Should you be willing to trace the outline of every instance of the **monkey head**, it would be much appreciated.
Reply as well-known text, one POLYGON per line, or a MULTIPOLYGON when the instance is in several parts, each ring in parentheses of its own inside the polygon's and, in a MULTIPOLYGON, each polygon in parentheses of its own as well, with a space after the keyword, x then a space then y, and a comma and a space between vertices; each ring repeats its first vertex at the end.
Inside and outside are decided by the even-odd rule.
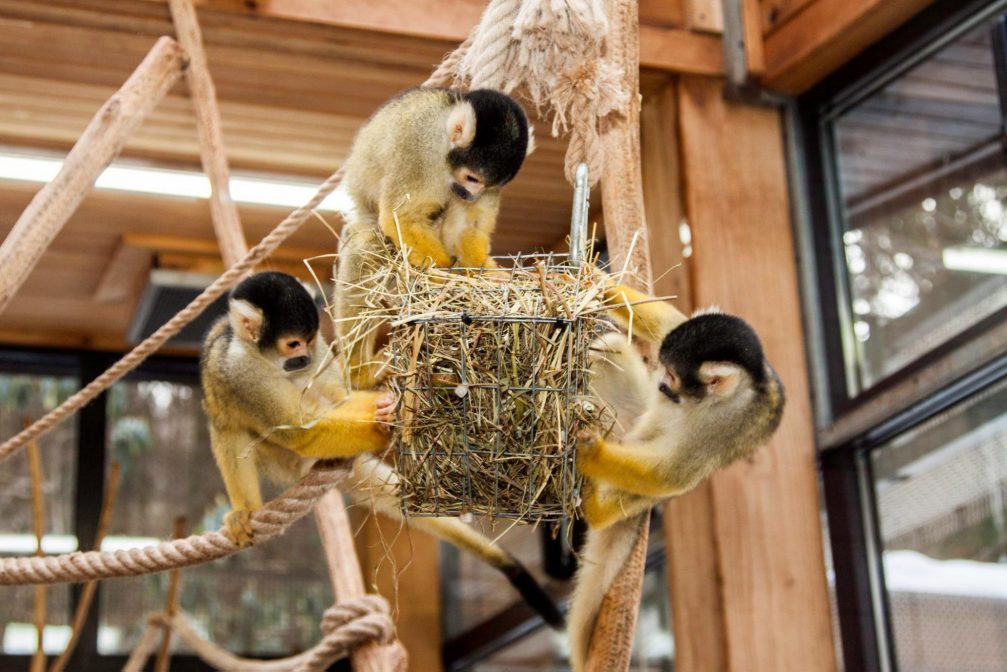
POLYGON ((724 427, 738 426, 739 422, 750 420, 768 437, 779 423, 784 402, 783 387, 771 365, 766 361, 760 340, 752 328, 740 318, 717 312, 708 312, 694 316, 667 334, 661 343, 659 357, 664 373, 659 383, 659 391, 674 403, 686 406, 701 406, 722 414, 724 427))
POLYGON ((297 279, 290 275, 278 272, 260 272, 247 277, 232 290, 229 300, 229 318, 232 329, 239 338, 258 349, 260 354, 288 373, 300 371, 311 364, 313 346, 319 327, 318 311, 309 293, 297 279))
POLYGON ((532 129, 522 108, 513 98, 498 91, 486 89, 478 89, 460 95, 459 101, 448 113, 447 130, 451 148, 447 157, 452 176, 450 187, 454 194, 466 201, 473 201, 486 189, 505 185, 517 174, 525 157, 535 149, 532 129))

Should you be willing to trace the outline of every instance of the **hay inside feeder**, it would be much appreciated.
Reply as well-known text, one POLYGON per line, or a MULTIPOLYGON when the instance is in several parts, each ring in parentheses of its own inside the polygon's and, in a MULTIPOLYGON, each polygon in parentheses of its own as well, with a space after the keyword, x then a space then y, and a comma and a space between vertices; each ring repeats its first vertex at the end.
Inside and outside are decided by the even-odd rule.
POLYGON ((580 481, 576 468, 576 435, 588 427, 603 430, 604 419, 589 394, 588 347, 607 323, 601 318, 602 277, 593 264, 574 265, 562 254, 521 256, 501 261, 508 269, 414 269, 398 254, 391 263, 381 264, 372 285, 386 290, 370 294, 374 305, 364 314, 370 317, 384 316, 390 323, 390 386, 399 394, 398 421, 394 434, 396 468, 401 477, 401 498, 406 515, 447 516, 471 514, 547 522, 573 515, 579 501, 580 481))

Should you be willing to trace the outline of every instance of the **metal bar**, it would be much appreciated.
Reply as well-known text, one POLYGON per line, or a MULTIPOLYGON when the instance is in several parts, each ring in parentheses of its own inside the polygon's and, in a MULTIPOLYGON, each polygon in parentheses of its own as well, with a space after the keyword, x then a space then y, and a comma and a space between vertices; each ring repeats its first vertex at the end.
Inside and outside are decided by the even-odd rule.
POLYGON ((571 265, 579 265, 583 260, 585 253, 585 244, 589 206, 590 191, 588 185, 588 167, 586 163, 579 163, 576 169, 570 235, 570 249, 569 258, 571 265))

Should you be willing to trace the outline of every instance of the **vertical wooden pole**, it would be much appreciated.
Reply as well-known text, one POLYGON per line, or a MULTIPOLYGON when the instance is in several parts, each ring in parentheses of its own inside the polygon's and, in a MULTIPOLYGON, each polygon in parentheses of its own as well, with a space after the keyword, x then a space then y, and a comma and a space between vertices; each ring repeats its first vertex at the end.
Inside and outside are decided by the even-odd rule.
POLYGON ((212 191, 210 200, 211 216, 225 265, 229 267, 241 260, 248 248, 242 228, 236 204, 231 197, 229 189, 229 168, 222 134, 219 110, 214 84, 209 72, 200 28, 192 0, 170 0, 170 8, 179 42, 188 54, 191 62, 186 75, 195 114, 202 164, 211 184, 212 191))
MULTIPOLYGON (((676 670, 726 670, 723 613, 719 586, 711 491, 707 481, 685 496, 671 499, 665 506, 663 519, 666 544, 668 586, 673 618, 676 670)), ((671 81, 645 98, 641 116, 643 182, 648 221, 652 230, 651 248, 655 279, 655 294, 662 296, 676 296, 675 304, 684 314, 692 313, 691 258, 685 258, 680 226, 689 224, 684 209, 683 196, 684 182, 679 154, 678 119, 678 87, 676 81, 671 81)))
POLYGON ((157 105, 180 76, 186 64, 185 53, 175 40, 162 36, 125 83, 97 112, 68 154, 59 173, 37 193, 12 228, 0 248, 0 314, 4 310, 34 268, 45 251, 90 191, 99 175, 118 154, 144 119, 157 105))
MULTIPOLYGON (((43 485, 44 479, 40 459, 39 446, 35 440, 28 444, 28 459, 31 488, 33 515, 33 527, 36 540, 36 548, 35 555, 39 557, 43 556, 42 544, 45 526, 45 512, 43 492, 43 485)), ((36 649, 31 658, 29 672, 43 672, 46 664, 46 657, 43 645, 45 624, 47 619, 46 588, 43 584, 35 585, 34 596, 34 622, 36 629, 36 649)), ((33 423, 29 418, 25 418, 23 424, 26 429, 33 423)))
MULTIPOLYGON (((363 596, 366 592, 354 545, 352 532, 341 493, 331 489, 317 504, 315 510, 316 521, 322 541, 336 600, 347 600, 363 596)), ((394 655, 396 650, 390 645, 370 642, 355 649, 351 655, 351 662, 355 672, 388 672, 395 669, 394 655)))
POLYGON ((365 509, 360 511, 360 516, 350 514, 353 526, 357 531, 357 550, 365 582, 371 585, 393 605, 397 617, 396 635, 408 653, 411 669, 437 672, 443 668, 441 654, 442 646, 440 585, 439 574, 439 541, 433 537, 406 526, 402 523, 365 509))
MULTIPOLYGON (((177 614, 179 605, 181 574, 181 569, 175 569, 170 572, 166 600, 165 613, 169 620, 177 614)), ((171 658, 170 649, 172 630, 168 624, 163 627, 162 639, 154 667, 154 672, 168 672, 171 658)), ((184 538, 186 531, 186 520, 184 516, 177 516, 174 522, 173 539, 184 538)))
POLYGON ((720 80, 685 77, 680 82, 679 107, 686 208, 693 232, 693 294, 698 307, 715 303, 750 322, 762 338, 768 356, 787 388, 787 405, 781 425, 773 440, 750 461, 734 465, 710 478, 709 485, 673 504, 672 549, 682 543, 695 548, 674 550, 671 563, 690 558, 689 566, 672 567, 673 593, 683 586, 687 595, 675 602, 676 639, 682 658, 675 667, 683 672, 713 669, 835 671, 835 664, 820 523, 812 422, 788 198, 780 118, 777 111, 724 101, 720 80))

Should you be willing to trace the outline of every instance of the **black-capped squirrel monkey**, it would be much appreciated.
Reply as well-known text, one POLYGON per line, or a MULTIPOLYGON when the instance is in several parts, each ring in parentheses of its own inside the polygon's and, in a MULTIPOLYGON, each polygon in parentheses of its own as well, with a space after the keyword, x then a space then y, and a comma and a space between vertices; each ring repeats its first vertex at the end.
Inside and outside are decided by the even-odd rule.
POLYGON ((230 294, 228 313, 211 327, 204 341, 201 362, 201 378, 213 452, 233 508, 224 521, 238 544, 251 542, 250 514, 262 507, 259 472, 279 482, 291 482, 302 476, 316 459, 350 457, 386 447, 388 439, 387 422, 394 417, 394 398, 386 393, 355 391, 349 395, 323 338, 318 334, 319 318, 313 299, 296 278, 282 273, 266 272, 251 275, 236 286, 230 294))
MULTIPOLYGON (((589 436, 579 447, 578 468, 587 479, 582 514, 590 526, 569 614, 572 669, 583 670, 593 628, 602 599, 632 550, 639 526, 651 508, 666 499, 686 493, 718 469, 751 455, 768 440, 780 423, 785 400, 783 387, 752 328, 740 318, 717 312, 702 312, 683 322, 666 303, 645 303, 619 309, 625 323, 631 315, 633 332, 649 340, 664 326, 673 325, 659 340, 658 371, 652 375, 627 337, 619 332, 605 335, 592 347, 592 387, 599 398, 613 409, 624 434, 618 441, 589 436)), ((628 291, 622 288, 619 304, 626 300, 628 291)), ((631 302, 643 296, 635 292, 631 302)))
MULTIPOLYGON (((247 277, 231 292, 228 313, 210 328, 204 343, 201 364, 204 406, 209 418, 212 449, 233 508, 224 521, 237 544, 252 543, 251 513, 262 507, 259 473, 281 484, 290 484, 305 474, 316 459, 355 457, 348 483, 354 499, 396 519, 401 519, 397 473, 369 452, 384 448, 388 440, 387 424, 394 419, 395 397, 374 391, 348 391, 339 362, 331 356, 319 330, 319 317, 314 301, 297 279, 283 273, 265 272, 247 277)), ((408 520, 409 525, 476 554, 501 571, 522 596, 552 627, 561 627, 564 619, 553 601, 514 556, 456 518, 419 518, 408 520)))
MULTIPOLYGON (((532 129, 521 106, 509 96, 494 90, 457 91, 452 89, 418 88, 403 92, 383 105, 357 133, 345 166, 346 172, 341 188, 352 200, 353 208, 343 213, 346 224, 342 232, 338 261, 336 304, 339 334, 345 337, 355 326, 351 320, 361 312, 371 288, 363 282, 382 261, 385 237, 400 249, 404 246, 409 250, 409 262, 415 267, 487 267, 493 265, 490 257, 491 241, 499 209, 501 188, 513 179, 534 146, 532 129)), ((355 372, 374 357, 376 324, 368 324, 364 330, 370 337, 355 343, 349 361, 355 372)), ((361 376, 354 376, 362 386, 372 382, 365 367, 361 376)))

